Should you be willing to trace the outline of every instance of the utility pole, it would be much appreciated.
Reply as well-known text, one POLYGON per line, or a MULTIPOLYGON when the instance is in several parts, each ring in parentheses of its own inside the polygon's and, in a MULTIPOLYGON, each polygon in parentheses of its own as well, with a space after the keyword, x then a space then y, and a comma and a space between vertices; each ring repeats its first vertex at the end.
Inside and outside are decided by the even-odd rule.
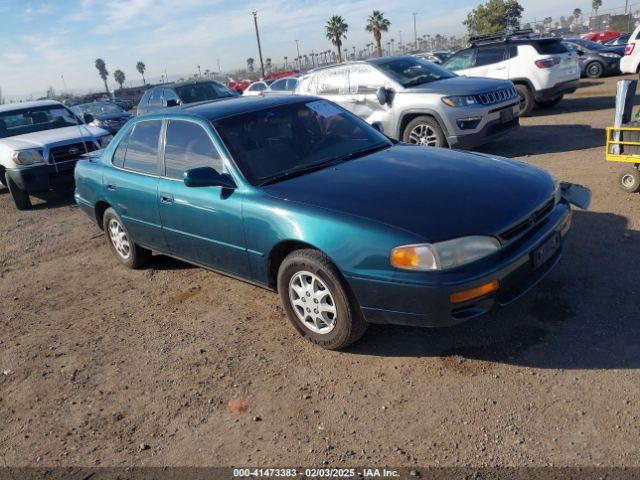
POLYGON ((217 59, 218 72, 221 73, 221 68, 220 59, 217 59))
POLYGON ((416 18, 418 14, 417 12, 413 12, 413 20, 414 34, 414 38, 415 48, 417 48, 417 31, 416 22, 416 18))
POLYGON ((295 40, 297 52, 297 58, 298 68, 301 69, 301 62, 299 46, 299 42, 297 39, 295 40))
POLYGON ((68 90, 65 79, 64 80, 64 75, 61 75, 61 77, 64 88, 65 93, 68 93, 68 90))
POLYGON ((263 79, 265 76, 265 72, 263 59, 261 47, 260 38, 257 20, 257 11, 253 11, 252 14, 254 19, 254 23, 256 34, 259 57, 261 69, 262 77, 263 79))

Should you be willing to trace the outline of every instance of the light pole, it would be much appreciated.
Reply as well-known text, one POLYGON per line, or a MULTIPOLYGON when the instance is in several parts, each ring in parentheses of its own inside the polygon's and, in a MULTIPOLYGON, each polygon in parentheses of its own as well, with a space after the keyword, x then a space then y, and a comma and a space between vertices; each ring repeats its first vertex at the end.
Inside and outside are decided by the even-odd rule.
POLYGON ((413 12, 413 18, 414 36, 414 41, 417 46, 417 31, 416 22, 416 18, 418 14, 417 12, 413 12))
POLYGON ((301 60, 299 46, 299 41, 297 40, 295 40, 296 45, 297 55, 298 68, 301 69, 301 60))
POLYGON ((262 53, 260 39, 258 26, 257 19, 257 11, 253 11, 252 14, 254 19, 254 23, 256 34, 259 57, 261 69, 262 77, 263 79, 265 76, 265 72, 262 53))

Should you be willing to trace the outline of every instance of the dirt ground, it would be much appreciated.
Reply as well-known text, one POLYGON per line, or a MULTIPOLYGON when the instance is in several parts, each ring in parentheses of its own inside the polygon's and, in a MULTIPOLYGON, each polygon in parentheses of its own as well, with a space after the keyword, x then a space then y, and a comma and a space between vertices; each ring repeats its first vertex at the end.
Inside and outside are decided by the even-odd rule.
POLYGON ((285 317, 276 294, 158 255, 149 268, 132 272, 118 265, 100 233, 67 196, 55 196, 28 212, 16 212, 6 191, 0 188, 0 372, 0 439, 0 465, 89 466, 159 465, 238 466, 546 466, 640 466, 640 196, 620 193, 615 184, 617 167, 604 162, 604 127, 612 123, 616 78, 589 82, 555 108, 522 120, 522 129, 505 139, 483 147, 482 151, 521 159, 551 171, 559 179, 584 184, 593 190, 592 210, 574 214, 574 226, 558 268, 520 302, 459 327, 434 330, 372 325, 364 339, 345 352, 327 352, 299 338, 285 317), (227 402, 245 399, 247 411, 230 412, 227 402))

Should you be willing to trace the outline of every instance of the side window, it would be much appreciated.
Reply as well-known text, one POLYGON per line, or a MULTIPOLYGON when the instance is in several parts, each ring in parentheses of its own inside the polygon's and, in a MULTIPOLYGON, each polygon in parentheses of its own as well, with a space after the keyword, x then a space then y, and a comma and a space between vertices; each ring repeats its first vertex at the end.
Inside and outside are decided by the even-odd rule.
POLYGON ((486 46, 482 46, 478 48, 475 61, 475 66, 480 66, 489 65, 501 62, 505 60, 506 48, 504 45, 488 45, 486 46))
POLYGON ((162 93, 162 89, 158 88, 151 90, 151 93, 149 101, 149 107, 158 107, 162 106, 162 99, 161 97, 162 93))
POLYGON ((176 102, 176 104, 177 104, 181 103, 179 98, 173 89, 168 88, 164 88, 162 96, 163 96, 163 105, 166 106, 168 101, 172 100, 176 102))
POLYGON ((298 82, 298 80, 294 78, 287 80, 287 85, 286 89, 290 91, 294 91, 296 89, 298 82))
POLYGON ((158 174, 158 144, 162 122, 160 121, 143 121, 135 124, 130 134, 126 150, 124 162, 124 168, 138 172, 156 175, 158 174))
POLYGON ((192 122, 171 120, 167 126, 164 158, 165 166, 165 173, 167 177, 181 180, 185 171, 193 168, 204 167, 211 167, 222 173, 222 159, 205 130, 199 125, 192 122))
POLYGON ((112 165, 122 168, 124 167, 125 154, 127 149, 127 146, 131 131, 131 127, 125 134, 122 138, 117 146, 112 158, 112 165))
POLYGON ((286 90, 287 82, 286 78, 282 80, 279 80, 275 82, 271 85, 270 89, 276 91, 281 91, 286 90))
POLYGON ((351 94, 367 95, 376 94, 379 88, 385 86, 385 77, 378 71, 371 67, 364 65, 358 65, 351 68, 349 77, 350 89, 351 94))
POLYGON ((317 74, 316 93, 319 95, 345 95, 349 93, 349 70, 345 68, 337 68, 321 72, 317 74))
POLYGON ((151 91, 149 90, 147 90, 144 94, 139 103, 140 106, 144 108, 145 107, 146 107, 149 101, 151 95, 151 91))
POLYGON ((250 91, 263 91, 266 89, 266 85, 263 83, 256 83, 250 87, 250 91))
POLYGON ((468 49, 459 52, 450 58, 443 66, 447 69, 454 71, 464 69, 471 68, 474 55, 476 49, 468 49))
POLYGON ((518 56, 518 49, 517 45, 510 45, 509 48, 509 58, 514 58, 518 56))

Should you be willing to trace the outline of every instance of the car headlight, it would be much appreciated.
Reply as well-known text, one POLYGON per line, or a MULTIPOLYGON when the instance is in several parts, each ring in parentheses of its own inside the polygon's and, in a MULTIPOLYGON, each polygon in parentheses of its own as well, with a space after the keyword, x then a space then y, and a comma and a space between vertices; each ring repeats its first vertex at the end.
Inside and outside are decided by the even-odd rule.
POLYGON ((477 105, 478 103, 474 96, 450 96, 442 98, 442 102, 451 107, 455 108, 468 106, 477 105))
POLYGON ((103 149, 107 147, 113 138, 113 136, 111 135, 107 135, 99 138, 99 143, 101 148, 103 149))
POLYGON ((34 149, 25 150, 17 151, 12 152, 11 157, 14 162, 19 165, 31 165, 40 163, 44 163, 44 159, 40 150, 34 149))
POLYGON ((499 250, 501 244, 495 237, 469 236, 432 244, 422 244, 402 246, 393 249, 390 258, 392 265, 398 269, 421 271, 435 271, 449 269, 469 263, 487 256, 499 250))
POLYGON ((604 57, 610 58, 614 58, 618 59, 622 57, 621 56, 615 53, 612 53, 607 52, 599 54, 604 57))

